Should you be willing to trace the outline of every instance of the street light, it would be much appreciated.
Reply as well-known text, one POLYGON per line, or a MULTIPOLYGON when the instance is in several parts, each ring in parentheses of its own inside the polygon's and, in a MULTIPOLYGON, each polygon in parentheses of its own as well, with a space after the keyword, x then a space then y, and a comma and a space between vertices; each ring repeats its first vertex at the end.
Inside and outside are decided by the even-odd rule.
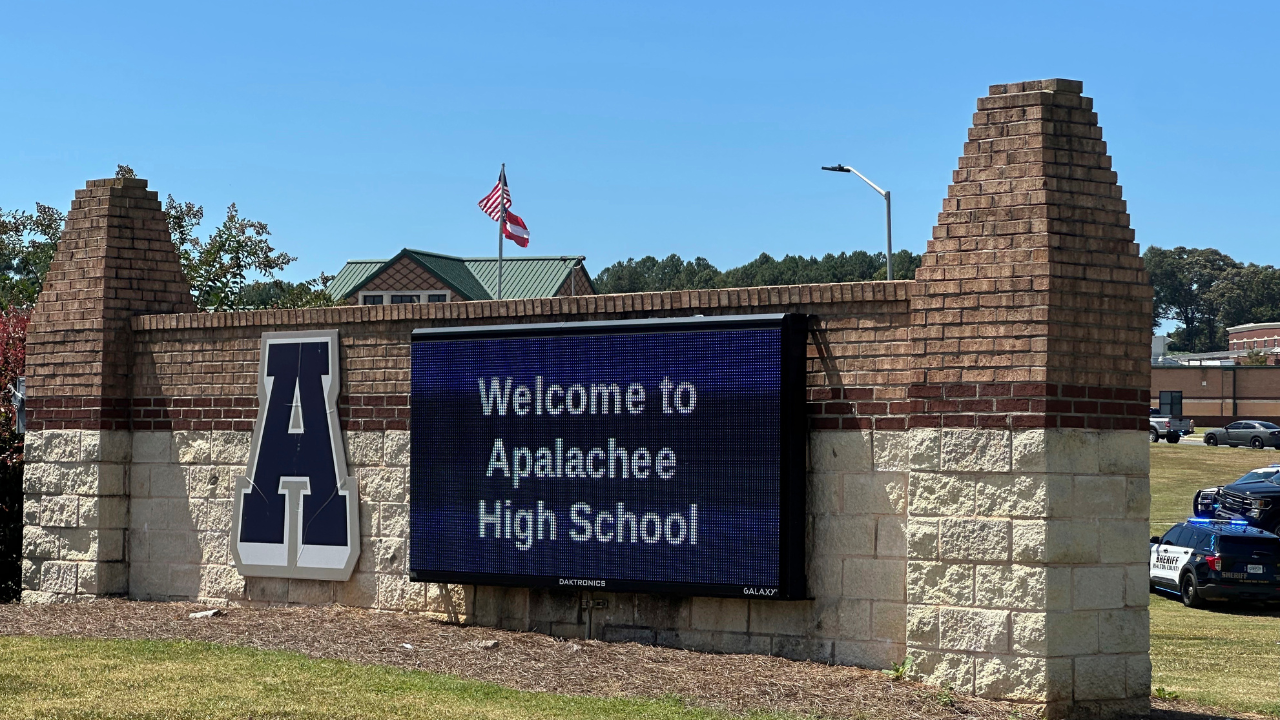
POLYGON ((886 278, 893 281, 892 262, 891 203, 890 192, 879 187, 855 169, 841 164, 833 166, 823 166, 821 170, 855 174, 883 197, 886 203, 886 226, 887 244, 886 267, 886 278))

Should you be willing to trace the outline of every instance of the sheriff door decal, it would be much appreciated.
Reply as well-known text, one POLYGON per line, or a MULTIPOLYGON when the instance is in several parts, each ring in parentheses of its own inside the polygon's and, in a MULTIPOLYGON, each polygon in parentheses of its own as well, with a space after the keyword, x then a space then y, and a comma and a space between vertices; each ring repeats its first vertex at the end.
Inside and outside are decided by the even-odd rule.
POLYGON ((337 330, 263 333, 258 385, 259 411, 253 434, 247 477, 237 478, 230 551, 241 575, 347 581, 359 556, 358 500, 356 479, 349 477, 336 408, 339 387, 337 330))

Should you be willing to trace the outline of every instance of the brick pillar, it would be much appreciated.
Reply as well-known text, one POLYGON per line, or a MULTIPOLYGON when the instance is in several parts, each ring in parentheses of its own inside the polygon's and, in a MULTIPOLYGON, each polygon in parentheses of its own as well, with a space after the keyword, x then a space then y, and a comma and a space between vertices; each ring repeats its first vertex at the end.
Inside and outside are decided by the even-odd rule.
POLYGON ((133 315, 196 311, 156 192, 146 190, 146 180, 117 178, 90 181, 77 193, 31 320, 27 344, 28 427, 24 476, 23 602, 48 602, 127 592, 128 465, 132 448, 129 429, 130 319, 133 315))
POLYGON ((1046 80, 995 86, 979 102, 973 126, 917 278, 912 300, 912 433, 922 451, 914 456, 909 481, 908 645, 917 678, 968 692, 1046 705, 1050 717, 1146 714, 1150 676, 1147 605, 1148 449, 1144 423, 1149 399, 1151 292, 1091 100, 1076 80, 1046 80))

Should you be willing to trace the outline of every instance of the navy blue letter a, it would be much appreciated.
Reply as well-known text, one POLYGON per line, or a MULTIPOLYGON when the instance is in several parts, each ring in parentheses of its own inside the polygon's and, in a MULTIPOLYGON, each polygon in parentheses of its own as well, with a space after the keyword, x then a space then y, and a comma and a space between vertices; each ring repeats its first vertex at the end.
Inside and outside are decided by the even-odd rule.
POLYGON ((251 451, 249 477, 238 482, 232 544, 233 554, 242 575, 346 580, 360 551, 355 483, 348 481, 336 413, 338 344, 336 330, 318 333, 266 333, 263 338, 259 388, 260 408, 251 451))

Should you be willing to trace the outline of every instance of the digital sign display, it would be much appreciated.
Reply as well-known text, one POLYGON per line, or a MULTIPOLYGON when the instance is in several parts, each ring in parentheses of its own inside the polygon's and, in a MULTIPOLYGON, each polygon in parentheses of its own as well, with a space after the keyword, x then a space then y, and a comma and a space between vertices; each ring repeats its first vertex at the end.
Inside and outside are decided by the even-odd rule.
POLYGON ((806 319, 801 315, 756 315, 625 321, 428 329, 413 332, 411 363, 410 577, 418 581, 785 599, 804 598, 805 437, 804 378, 806 319))

